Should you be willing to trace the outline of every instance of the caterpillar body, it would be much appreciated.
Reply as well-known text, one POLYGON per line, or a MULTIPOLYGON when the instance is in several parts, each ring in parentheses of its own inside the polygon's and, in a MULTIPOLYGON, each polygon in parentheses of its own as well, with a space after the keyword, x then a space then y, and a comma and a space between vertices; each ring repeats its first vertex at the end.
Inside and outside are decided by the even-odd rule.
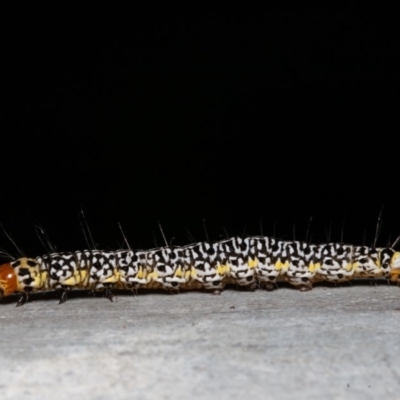
POLYGON ((78 288, 104 292, 105 296, 112 300, 113 296, 112 289, 124 289, 135 290, 143 288, 161 288, 171 291, 203 288, 218 295, 227 284, 234 284, 252 289, 263 287, 271 291, 278 280, 284 280, 304 291, 311 289, 313 283, 318 281, 341 282, 359 278, 385 278, 399 282, 400 270, 400 253, 389 247, 383 248, 375 248, 332 243, 326 244, 313 244, 297 241, 282 241, 267 237, 236 237, 213 243, 202 242, 181 247, 163 247, 150 250, 134 251, 129 249, 113 251, 87 250, 68 253, 53 253, 34 258, 20 258, 0 266, 0 299, 14 293, 22 293, 17 306, 24 304, 27 300, 30 293, 38 291, 62 290, 61 303, 66 300, 68 290, 78 288))

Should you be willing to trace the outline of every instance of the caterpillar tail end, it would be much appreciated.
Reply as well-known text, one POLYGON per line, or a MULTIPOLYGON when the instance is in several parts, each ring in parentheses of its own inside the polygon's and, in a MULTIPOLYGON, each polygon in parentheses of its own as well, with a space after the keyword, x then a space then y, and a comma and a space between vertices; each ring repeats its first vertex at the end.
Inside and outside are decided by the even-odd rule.
POLYGON ((7 263, 0 266, 0 300, 4 297, 8 296, 12 294, 17 291, 17 278, 13 268, 12 268, 11 264, 7 263))
POLYGON ((400 252, 395 252, 392 257, 391 260, 390 266, 391 268, 390 273, 390 277, 391 281, 399 281, 400 273, 400 252))

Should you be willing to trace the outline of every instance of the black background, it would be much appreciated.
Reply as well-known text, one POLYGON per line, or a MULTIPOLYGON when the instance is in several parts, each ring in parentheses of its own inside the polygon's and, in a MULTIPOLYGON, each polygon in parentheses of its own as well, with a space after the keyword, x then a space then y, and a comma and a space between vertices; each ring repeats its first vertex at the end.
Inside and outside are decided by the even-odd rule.
MULTIPOLYGON (((5 105, 2 114, 2 156, 0 221, 22 249, 33 257, 45 252, 34 230, 34 223, 43 226, 57 250, 70 251, 87 247, 79 222, 79 213, 82 206, 95 241, 100 248, 116 248, 123 245, 117 222, 121 223, 133 248, 158 247, 164 243, 157 225, 160 220, 168 241, 178 245, 191 243, 187 229, 196 241, 205 240, 204 219, 209 240, 215 240, 230 235, 257 235, 262 233, 284 239, 305 239, 309 218, 314 217, 309 232, 315 242, 340 240, 342 230, 346 242, 372 244, 379 211, 384 207, 381 246, 400 234, 400 212, 398 204, 398 36, 390 20, 390 11, 357 9, 321 10, 302 8, 289 15, 288 10, 246 11, 195 14, 138 12, 123 19, 124 10, 116 20, 94 18, 60 23, 64 15, 58 14, 46 22, 20 23, 9 32, 3 65, 11 68, 3 76, 5 105)), ((15 250, 2 232, 0 241, 1 247, 15 254, 15 250)))

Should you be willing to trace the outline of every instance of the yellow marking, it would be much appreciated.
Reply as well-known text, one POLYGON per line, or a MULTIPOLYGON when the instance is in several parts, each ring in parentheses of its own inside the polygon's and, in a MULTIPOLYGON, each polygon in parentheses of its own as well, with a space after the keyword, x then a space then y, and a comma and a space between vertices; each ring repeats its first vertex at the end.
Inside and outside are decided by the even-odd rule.
POLYGON ((46 270, 40 272, 41 282, 41 288, 44 289, 48 289, 48 271, 46 270))
POLYGON ((152 281, 156 281, 156 280, 159 276, 157 272, 155 271, 152 272, 147 275, 146 279, 148 283, 152 281))
POLYGON ((282 263, 280 260, 280 259, 275 263, 275 269, 277 270, 288 269, 289 263, 287 260, 285 263, 282 263))
POLYGON ((308 270, 309 271, 313 273, 318 269, 319 269, 320 265, 320 263, 315 263, 315 265, 312 261, 309 265, 308 270))
POLYGON ((25 285, 26 284, 21 284, 20 280, 18 279, 18 275, 17 277, 17 291, 22 292, 24 291, 25 285))
POLYGON ((348 263, 345 268, 347 272, 349 272, 353 270, 354 268, 355 270, 355 264, 357 263, 348 263))
POLYGON ((190 281, 189 280, 191 276, 191 269, 187 269, 185 272, 185 276, 184 277, 186 281, 190 281))
POLYGON ((390 263, 391 270, 390 273, 390 280, 392 281, 396 281, 399 279, 400 273, 400 252, 395 252, 392 257, 390 263))
POLYGON ((249 258, 248 265, 250 269, 252 269, 258 266, 258 260, 256 257, 254 260, 251 258, 249 258))
POLYGON ((60 282, 63 285, 69 286, 73 286, 78 284, 80 283, 76 281, 76 278, 77 277, 73 276, 64 281, 60 282))
POLYGON ((395 252, 392 257, 390 263, 390 265, 392 269, 400 269, 400 252, 395 252))
POLYGON ((117 269, 112 276, 100 282, 105 283, 117 283, 120 279, 120 273, 117 269))
POLYGON ((193 279, 197 277, 197 272, 195 268, 195 267, 192 266, 190 270, 190 277, 193 279))
POLYGON ((81 269, 79 270, 81 278, 81 283, 83 287, 87 287, 88 285, 89 275, 87 270, 85 269, 81 269))
POLYGON ((82 276, 79 269, 77 268, 75 268, 74 271, 74 275, 77 282, 77 283, 81 283, 82 279, 82 276))
POLYGON ((217 273, 221 276, 225 275, 227 271, 228 267, 225 265, 218 265, 216 269, 217 273))
POLYGON ((147 272, 145 269, 144 271, 141 265, 139 268, 139 270, 137 274, 137 278, 140 279, 146 278, 147 272))
POLYGON ((83 279, 82 280, 82 275, 78 269, 75 269, 74 272, 73 276, 63 281, 60 281, 61 284, 64 285, 70 286, 79 285, 82 283, 83 279))
POLYGON ((352 268, 350 269, 356 270, 358 269, 360 265, 358 261, 356 262, 355 262, 351 264, 352 266, 352 268))
POLYGON ((180 266, 176 271, 174 275, 176 277, 183 277, 184 273, 183 275, 182 269, 180 266))

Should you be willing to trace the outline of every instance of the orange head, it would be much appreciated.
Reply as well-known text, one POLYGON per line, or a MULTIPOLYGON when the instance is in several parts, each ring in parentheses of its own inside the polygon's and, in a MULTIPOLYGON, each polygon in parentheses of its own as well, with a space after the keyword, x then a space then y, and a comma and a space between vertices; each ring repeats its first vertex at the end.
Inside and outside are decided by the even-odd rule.
POLYGON ((1 299, 6 296, 10 295, 16 291, 17 291, 17 278, 13 268, 12 268, 11 264, 4 264, 0 266, 0 299, 1 299))

